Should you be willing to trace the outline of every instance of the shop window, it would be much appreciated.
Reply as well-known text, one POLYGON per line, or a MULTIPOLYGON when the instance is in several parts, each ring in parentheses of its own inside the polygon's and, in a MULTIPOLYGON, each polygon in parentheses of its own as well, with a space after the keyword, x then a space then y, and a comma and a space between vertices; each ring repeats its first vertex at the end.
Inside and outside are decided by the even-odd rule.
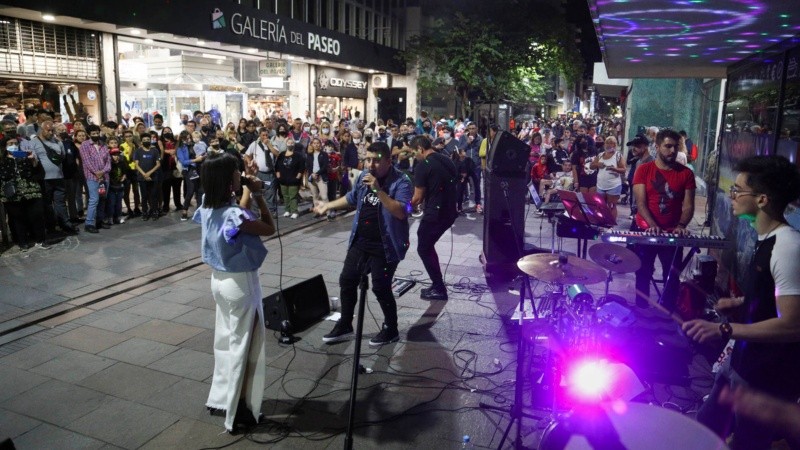
POLYGON ((308 21, 308 17, 306 14, 306 0, 293 0, 293 5, 292 16, 294 19, 306 22, 308 21))
POLYGON ((332 22, 333 23, 329 22, 330 25, 329 28, 336 31, 342 31, 342 26, 340 21, 341 13, 340 9, 341 5, 341 0, 330 0, 332 5, 332 22))
POLYGON ((311 0, 307 2, 307 14, 308 12, 307 22, 317 26, 323 27, 325 25, 320 21, 319 8, 320 4, 319 0, 311 0))
POLYGON ((277 9, 276 13, 282 16, 291 17, 292 11, 292 0, 276 0, 277 9))
POLYGON ((350 35, 354 34, 354 24, 352 18, 352 9, 350 4, 345 3, 344 8, 344 28, 343 32, 350 35))

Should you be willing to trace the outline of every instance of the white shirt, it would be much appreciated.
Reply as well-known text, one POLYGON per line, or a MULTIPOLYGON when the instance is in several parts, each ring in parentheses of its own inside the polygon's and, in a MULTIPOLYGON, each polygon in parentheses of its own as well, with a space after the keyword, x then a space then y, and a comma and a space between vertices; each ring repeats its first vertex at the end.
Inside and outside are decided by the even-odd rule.
POLYGON ((622 180, 620 174, 614 171, 607 170, 608 167, 617 167, 621 158, 621 153, 617 151, 609 158, 604 160, 605 152, 594 159, 604 166, 598 169, 597 184, 597 190, 610 190, 622 185, 622 180))
MULTIPOLYGON (((272 155, 267 144, 261 144, 261 140, 257 140, 250 144, 250 145, 244 154, 251 156, 255 160, 257 165, 260 172, 266 172, 270 169, 267 165, 265 150, 272 158, 272 155), (262 151, 262 145, 263 147, 265 151, 262 151)), ((274 166, 274 157, 273 159, 273 168, 274 166)))
POLYGON ((760 241, 773 234, 776 239, 772 252, 770 263, 770 271, 775 282, 775 297, 793 295, 800 295, 800 255, 800 232, 789 226, 781 226, 773 232, 763 236, 759 236, 760 241))

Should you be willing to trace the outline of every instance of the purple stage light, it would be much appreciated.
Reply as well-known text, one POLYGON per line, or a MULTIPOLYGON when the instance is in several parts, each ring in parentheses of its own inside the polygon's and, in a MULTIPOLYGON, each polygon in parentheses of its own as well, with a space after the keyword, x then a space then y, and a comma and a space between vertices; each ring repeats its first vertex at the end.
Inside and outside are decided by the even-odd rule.
POLYGON ((591 401, 598 401, 602 400, 610 389, 613 383, 612 372, 606 359, 585 358, 574 363, 568 373, 568 380, 570 393, 578 400, 591 401))

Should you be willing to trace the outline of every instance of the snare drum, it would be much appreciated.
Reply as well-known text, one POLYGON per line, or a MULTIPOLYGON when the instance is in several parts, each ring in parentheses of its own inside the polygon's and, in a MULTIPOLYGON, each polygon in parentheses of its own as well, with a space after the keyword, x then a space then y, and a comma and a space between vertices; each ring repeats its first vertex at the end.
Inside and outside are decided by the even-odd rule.
POLYGON ((622 448, 630 450, 715 450, 728 449, 723 440, 703 425, 673 410, 646 404, 617 401, 598 406, 606 414, 575 414, 571 417, 554 422, 544 431, 539 449, 544 450, 589 450, 597 448, 622 448), (614 445, 615 441, 622 446, 614 445), (598 443, 605 444, 600 447, 598 443), (586 435, 591 435, 589 440, 586 435), (590 439, 595 445, 590 444, 590 439))

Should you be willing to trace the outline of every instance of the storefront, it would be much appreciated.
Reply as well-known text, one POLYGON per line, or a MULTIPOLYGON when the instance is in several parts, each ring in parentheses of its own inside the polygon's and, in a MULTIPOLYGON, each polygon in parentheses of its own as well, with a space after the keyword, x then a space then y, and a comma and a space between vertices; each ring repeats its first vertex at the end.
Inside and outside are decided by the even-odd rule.
POLYGON ((365 119, 366 100, 368 96, 368 87, 367 74, 353 71, 341 70, 323 66, 316 66, 315 71, 316 103, 315 110, 315 119, 318 123, 324 118, 336 123, 341 119, 350 120, 358 114, 360 118, 365 119))
POLYGON ((5 54, 0 60, 0 116, 22 116, 25 108, 42 108, 61 113, 63 122, 72 122, 81 119, 94 123, 101 123, 100 54, 99 37, 87 30, 9 17, 0 16, 0 50, 5 54), (46 40, 37 40, 33 36, 45 36, 46 40))

